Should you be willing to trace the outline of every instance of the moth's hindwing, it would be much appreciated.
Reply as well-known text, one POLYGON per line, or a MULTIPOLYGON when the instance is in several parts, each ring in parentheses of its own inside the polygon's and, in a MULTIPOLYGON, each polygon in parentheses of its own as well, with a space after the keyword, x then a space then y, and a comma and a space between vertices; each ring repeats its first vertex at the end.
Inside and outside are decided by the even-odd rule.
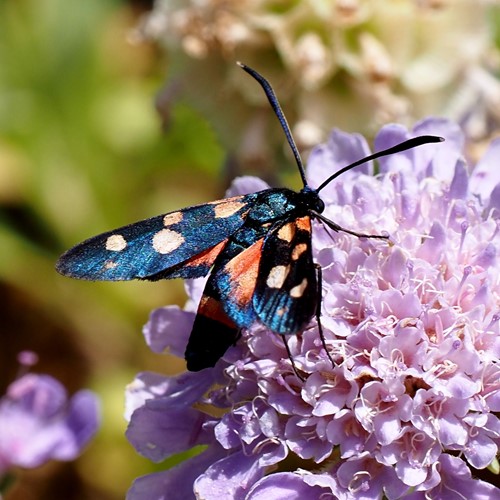
POLYGON ((318 301, 317 278, 312 256, 311 243, 311 217, 307 215, 287 221, 271 230, 264 241, 263 250, 253 301, 254 310, 261 322, 275 332, 282 334, 290 334, 298 332, 306 326, 314 315, 316 311, 318 301))
POLYGON ((229 236, 244 224, 245 218, 256 197, 256 193, 221 200, 184 209, 155 217, 139 222, 93 237, 74 247, 61 256, 55 268, 62 274, 78 279, 115 281, 120 280, 174 278, 178 277, 192 278, 206 275, 229 236))
POLYGON ((221 302, 207 294, 207 290, 205 290, 200 302, 193 326, 185 352, 185 356, 188 371, 199 371, 205 368, 214 366, 218 360, 222 357, 228 348, 236 342, 240 330, 226 314, 221 302))
POLYGON ((197 371, 214 365, 230 346, 234 344, 242 327, 251 325, 255 320, 252 299, 255 288, 260 260, 262 255, 263 237, 254 241, 266 228, 257 231, 243 227, 233 235, 215 261, 213 270, 206 284, 198 309, 197 314, 185 353, 188 370, 197 371))
POLYGON ((263 256, 263 248, 264 238, 261 237, 228 261, 225 265, 215 269, 213 275, 210 279, 217 295, 223 304, 224 310, 233 321, 240 327, 249 326, 254 322, 256 318, 253 306, 253 296, 255 291, 260 263, 263 256))

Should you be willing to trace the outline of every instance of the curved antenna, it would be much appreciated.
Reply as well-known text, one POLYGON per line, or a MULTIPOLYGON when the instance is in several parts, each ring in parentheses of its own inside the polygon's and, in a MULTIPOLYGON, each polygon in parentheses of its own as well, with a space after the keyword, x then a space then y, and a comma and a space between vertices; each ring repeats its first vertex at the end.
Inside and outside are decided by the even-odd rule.
POLYGON ((238 61, 237 63, 240 67, 254 78, 262 87, 283 129, 296 161, 303 184, 307 187, 307 182, 302 161, 288 124, 275 93, 270 84, 266 79, 255 70, 238 61))
POLYGON ((317 194, 321 190, 328 184, 336 178, 347 171, 359 165, 372 160, 397 153, 426 144, 431 143, 443 142, 445 139, 441 137, 428 135, 424 135, 410 139, 384 150, 378 152, 361 159, 341 169, 326 179, 316 190, 317 194))

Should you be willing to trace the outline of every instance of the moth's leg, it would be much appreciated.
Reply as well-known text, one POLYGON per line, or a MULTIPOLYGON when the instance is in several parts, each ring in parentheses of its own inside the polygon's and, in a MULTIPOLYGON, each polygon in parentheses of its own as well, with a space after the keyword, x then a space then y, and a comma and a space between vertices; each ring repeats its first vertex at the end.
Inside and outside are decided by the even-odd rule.
MULTIPOLYGON (((315 315, 317 322, 319 334, 323 348, 331 363, 335 369, 336 364, 331 356, 327 346, 321 322, 322 289, 322 270, 320 264, 314 263, 317 280, 317 287, 316 292, 318 299, 315 315)), ((305 381, 304 377, 300 374, 294 362, 292 354, 286 340, 286 336, 282 334, 283 341, 294 372, 301 381, 305 381)))
POLYGON ((282 338, 290 361, 294 372, 297 377, 304 383, 305 379, 300 373, 294 362, 293 357, 286 339, 286 335, 280 335, 282 338))
POLYGON ((344 232, 351 235, 361 238, 367 238, 384 239, 386 240, 390 238, 389 235, 383 235, 371 234, 359 233, 345 228, 341 226, 320 214, 315 212, 314 217, 318 219, 324 223, 328 227, 333 230, 337 232, 344 232))
POLYGON ((317 303, 316 312, 315 314, 317 322, 319 334, 321 341, 323 347, 328 357, 331 362, 333 369, 336 365, 334 361, 331 356, 327 346, 321 322, 322 291, 322 269, 319 264, 315 263, 315 267, 317 278, 317 295, 319 299, 317 303))

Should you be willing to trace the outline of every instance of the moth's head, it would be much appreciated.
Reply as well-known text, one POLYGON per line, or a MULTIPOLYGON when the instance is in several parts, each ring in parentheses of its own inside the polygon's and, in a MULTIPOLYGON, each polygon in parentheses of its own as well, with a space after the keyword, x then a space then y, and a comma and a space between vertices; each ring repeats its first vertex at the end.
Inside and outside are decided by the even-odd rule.
POLYGON ((311 210, 318 213, 322 213, 325 209, 325 205, 323 201, 316 190, 306 185, 300 192, 300 204, 309 210, 311 210))

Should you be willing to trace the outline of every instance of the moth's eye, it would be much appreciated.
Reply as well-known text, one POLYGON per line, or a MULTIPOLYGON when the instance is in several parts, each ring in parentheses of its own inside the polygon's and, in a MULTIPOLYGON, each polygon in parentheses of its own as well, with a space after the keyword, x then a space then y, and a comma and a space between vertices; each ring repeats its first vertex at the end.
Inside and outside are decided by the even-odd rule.
POLYGON ((315 208, 317 212, 322 213, 325 209, 325 204, 321 198, 319 198, 318 197, 316 206, 315 208))

